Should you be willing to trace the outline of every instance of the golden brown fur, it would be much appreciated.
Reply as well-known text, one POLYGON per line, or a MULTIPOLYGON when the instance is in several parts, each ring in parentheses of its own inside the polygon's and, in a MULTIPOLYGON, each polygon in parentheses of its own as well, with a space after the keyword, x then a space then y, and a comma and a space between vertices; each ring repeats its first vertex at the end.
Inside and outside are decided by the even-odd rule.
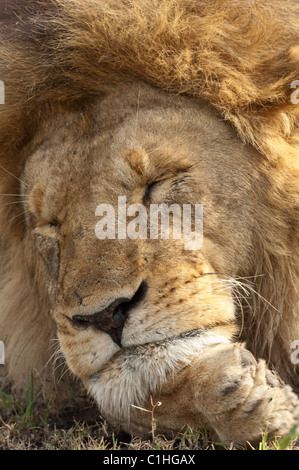
POLYGON ((112 422, 132 432, 146 435, 150 428, 147 414, 132 406, 148 407, 150 394, 163 403, 157 410, 158 430, 168 433, 177 431, 184 425, 195 426, 205 422, 222 440, 255 440, 266 427, 271 434, 285 434, 298 419, 298 401, 290 386, 299 391, 298 367, 291 362, 292 342, 299 339, 298 285, 299 271, 298 215, 299 169, 295 134, 299 119, 299 106, 291 102, 292 83, 299 78, 299 8, 295 1, 153 0, 46 0, 7 2, 1 13, 0 78, 5 84, 5 104, 0 106, 0 179, 1 221, 0 340, 4 341, 7 361, 5 375, 18 391, 25 387, 29 372, 34 370, 45 396, 74 397, 74 377, 65 373, 64 361, 54 353, 58 344, 69 368, 96 400, 102 413, 112 422), (204 242, 201 251, 187 252, 181 240, 97 240, 95 236, 95 209, 100 202, 116 204, 120 195, 126 195, 131 203, 154 202, 202 203, 204 208, 204 242), (105 331, 71 321, 75 315, 92 315, 106 308, 115 298, 132 298, 146 280, 147 291, 142 292, 141 304, 130 312, 122 333, 120 348, 105 331), (148 201, 144 194, 149 184, 159 181, 148 201))

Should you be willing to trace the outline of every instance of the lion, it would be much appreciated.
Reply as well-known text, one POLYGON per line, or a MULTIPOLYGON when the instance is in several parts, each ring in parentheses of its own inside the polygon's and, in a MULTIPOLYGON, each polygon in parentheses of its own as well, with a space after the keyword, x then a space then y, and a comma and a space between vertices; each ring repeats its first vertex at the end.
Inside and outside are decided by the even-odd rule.
POLYGON ((294 1, 163 0, 30 0, 7 2, 1 14, 0 78, 5 86, 5 103, 0 105, 1 279, 0 339, 5 347, 5 364, 0 366, 3 378, 21 397, 31 373, 41 397, 51 397, 57 406, 78 400, 82 388, 96 403, 100 413, 108 422, 134 435, 149 437, 153 408, 157 432, 173 437, 186 426, 196 428, 205 425, 221 442, 257 442, 266 430, 269 436, 286 436, 299 421, 299 379, 296 349, 299 338, 298 284, 299 274, 299 194, 298 107, 293 97, 299 75, 299 55, 298 4, 294 1), (175 213, 168 211, 169 234, 150 236, 150 222, 134 218, 138 210, 147 216, 160 204, 189 211, 192 234, 196 225, 194 208, 201 207, 202 244, 192 250, 185 232, 174 238, 175 213), (119 201, 125 201, 130 230, 120 224, 119 201), (114 225, 104 215, 110 211, 117 216, 114 225))

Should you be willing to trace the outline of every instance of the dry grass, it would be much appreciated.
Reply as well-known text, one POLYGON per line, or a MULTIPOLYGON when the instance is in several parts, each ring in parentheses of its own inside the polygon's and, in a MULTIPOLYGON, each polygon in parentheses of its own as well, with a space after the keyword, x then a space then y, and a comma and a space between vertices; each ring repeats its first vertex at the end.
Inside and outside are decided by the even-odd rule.
MULTIPOLYGON (((125 450, 137 451, 142 450, 187 450, 245 450, 245 448, 232 445, 228 446, 220 443, 212 442, 209 432, 205 429, 195 430, 187 428, 180 433, 172 440, 166 439, 162 436, 156 436, 152 428, 149 432, 149 440, 134 438, 126 434, 117 432, 108 426, 106 422, 100 418, 96 409, 90 402, 85 402, 85 406, 78 409, 67 409, 62 413, 54 413, 51 409, 51 405, 35 406, 35 399, 32 394, 32 390, 28 392, 27 405, 23 408, 11 394, 0 390, 0 450, 108 450, 112 451, 125 450)), ((246 448, 253 450, 299 450, 299 441, 295 442, 294 435, 286 439, 276 438, 268 441, 266 433, 260 444, 254 448, 249 444, 246 448)))

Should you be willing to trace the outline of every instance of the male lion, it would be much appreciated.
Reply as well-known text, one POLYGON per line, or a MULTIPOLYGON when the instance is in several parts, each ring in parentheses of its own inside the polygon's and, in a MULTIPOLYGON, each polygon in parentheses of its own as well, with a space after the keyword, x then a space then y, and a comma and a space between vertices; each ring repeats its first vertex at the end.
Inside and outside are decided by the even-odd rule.
POLYGON ((286 435, 299 420, 299 379, 296 348, 299 337, 299 169, 295 135, 299 123, 296 85, 299 75, 299 51, 298 10, 297 1, 153 0, 30 0, 9 2, 1 11, 0 78, 5 87, 5 103, 0 106, 1 282, 0 340, 4 342, 6 363, 0 367, 18 394, 22 391, 32 370, 43 396, 53 395, 61 405, 66 397, 76 398, 75 376, 79 378, 107 420, 134 434, 147 436, 151 428, 150 414, 143 411, 160 401, 162 406, 155 407, 158 431, 170 436, 186 425, 193 427, 205 424, 223 441, 256 441, 266 429, 269 435, 286 435), (109 204, 116 212, 120 196, 130 205, 139 203, 149 215, 153 203, 195 208, 198 203, 203 206, 203 243, 199 249, 186 249, 186 238, 120 236, 117 224, 114 237, 96 238, 96 227, 104 214, 97 211, 99 204, 109 204), (70 374, 61 367, 62 354, 70 374))

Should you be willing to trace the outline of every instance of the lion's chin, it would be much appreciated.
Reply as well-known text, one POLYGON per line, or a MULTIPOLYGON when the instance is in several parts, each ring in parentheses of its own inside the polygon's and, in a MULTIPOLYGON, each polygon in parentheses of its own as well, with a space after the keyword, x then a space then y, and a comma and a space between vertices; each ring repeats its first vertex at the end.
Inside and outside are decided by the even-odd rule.
POLYGON ((89 393, 95 400, 99 407, 101 414, 112 422, 119 423, 130 421, 131 407, 141 407, 149 396, 162 386, 169 374, 175 374, 191 362, 193 358, 199 355, 203 349, 220 343, 229 344, 230 340, 226 337, 210 330, 203 330, 187 331, 176 337, 168 338, 162 341, 124 348, 114 355, 104 368, 91 376, 86 385, 89 393))

